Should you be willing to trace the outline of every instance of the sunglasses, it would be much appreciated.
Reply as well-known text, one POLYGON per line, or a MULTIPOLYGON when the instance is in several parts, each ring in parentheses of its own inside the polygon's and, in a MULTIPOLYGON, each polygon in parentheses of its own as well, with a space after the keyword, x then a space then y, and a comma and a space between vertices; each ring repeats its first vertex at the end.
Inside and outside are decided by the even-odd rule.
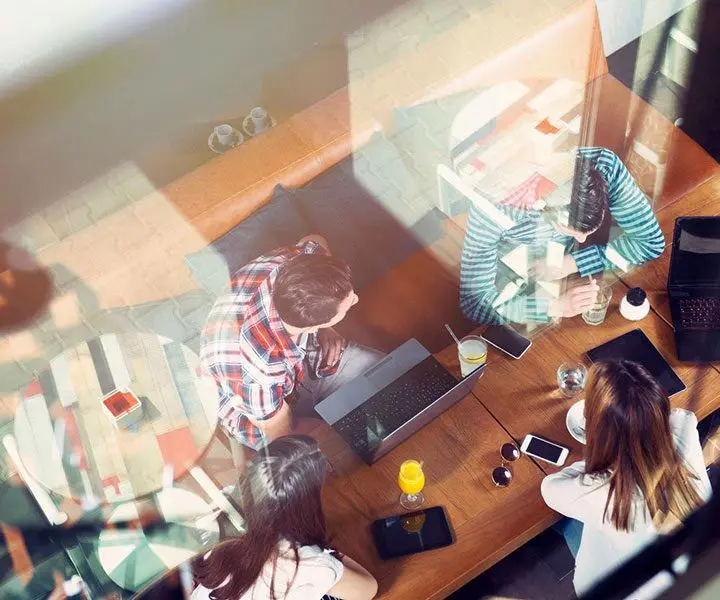
POLYGON ((520 451, 517 445, 510 443, 504 443, 500 450, 500 453, 502 461, 500 466, 496 467, 492 472, 492 479, 494 484, 498 487, 507 487, 513 479, 513 473, 508 464, 515 461, 520 457, 520 451))

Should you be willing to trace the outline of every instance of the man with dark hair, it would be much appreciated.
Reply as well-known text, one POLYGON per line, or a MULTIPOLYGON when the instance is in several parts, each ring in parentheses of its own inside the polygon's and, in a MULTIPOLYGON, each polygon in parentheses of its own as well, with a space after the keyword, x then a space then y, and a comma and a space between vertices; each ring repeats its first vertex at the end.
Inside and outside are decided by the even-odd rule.
POLYGON ((200 355, 203 368, 214 377, 220 394, 219 423, 231 441, 235 463, 239 466, 243 461, 243 446, 257 450, 271 440, 307 426, 303 417, 312 416, 312 408, 316 403, 365 370, 382 356, 377 352, 345 341, 333 328, 359 300, 352 286, 350 269, 345 263, 332 257, 325 239, 315 235, 301 239, 295 247, 278 249, 251 262, 233 275, 229 289, 216 301, 204 329, 200 355))
POLYGON ((665 241, 650 204, 618 157, 610 150, 598 147, 582 147, 577 150, 574 176, 568 206, 552 209, 536 209, 500 204, 484 211, 474 204, 470 210, 462 257, 460 294, 462 311, 476 322, 499 323, 510 322, 519 323, 545 322, 554 317, 571 317, 579 314, 595 303, 599 286, 590 276, 615 267, 622 270, 658 257, 664 249, 665 241), (569 289, 553 298, 550 294, 536 293, 538 282, 552 283, 575 273, 589 277, 590 281, 569 289), (580 247, 609 217, 619 226, 620 234, 606 244, 593 244, 580 247), (525 247, 523 269, 515 268, 507 275, 507 269, 499 269, 501 261, 521 246, 525 247))

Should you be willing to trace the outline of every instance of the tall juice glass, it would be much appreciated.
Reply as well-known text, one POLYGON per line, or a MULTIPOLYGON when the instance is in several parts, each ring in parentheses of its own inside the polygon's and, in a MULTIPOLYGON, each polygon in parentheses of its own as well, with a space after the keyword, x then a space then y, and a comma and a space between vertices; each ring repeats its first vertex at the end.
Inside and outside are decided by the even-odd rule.
POLYGON ((402 492, 400 499, 400 503, 402 507, 408 510, 413 510, 419 508, 424 502, 424 496, 422 492, 425 484, 425 477, 422 468, 422 462, 414 460, 407 460, 401 465, 398 477, 398 484, 402 492))

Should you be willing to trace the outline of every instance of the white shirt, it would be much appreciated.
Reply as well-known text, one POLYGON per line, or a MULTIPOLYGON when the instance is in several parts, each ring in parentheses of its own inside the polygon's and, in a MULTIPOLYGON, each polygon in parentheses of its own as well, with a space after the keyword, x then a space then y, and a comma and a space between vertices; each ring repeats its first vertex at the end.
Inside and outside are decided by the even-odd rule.
MULTIPOLYGON (((579 461, 554 474, 544 477, 541 488, 543 498, 550 507, 566 516, 579 520, 584 524, 581 542, 576 561, 574 584, 577 595, 581 595, 610 572, 656 538, 658 534, 644 499, 639 492, 635 500, 635 516, 632 532, 620 532, 603 517, 609 489, 608 477, 585 475, 585 461, 579 461)), ((705 501, 711 496, 711 487, 705 466, 697 428, 697 419, 693 412, 675 408, 670 415, 670 426, 678 452, 688 467, 699 479, 695 484, 700 495, 705 501)))
MULTIPOLYGON (((299 548, 299 562, 295 574, 295 558, 288 542, 281 544, 281 554, 277 561, 274 584, 275 595, 278 600, 320 600, 342 577, 344 568, 342 562, 317 546, 306 546, 299 548), (287 590, 289 582, 293 581, 291 589, 287 590)), ((271 598, 270 587, 272 572, 272 564, 267 563, 261 575, 252 587, 237 600, 267 600, 271 598)), ((192 593, 190 600, 209 600, 210 590, 200 584, 192 593)), ((228 574, 227 582, 232 574, 228 574)))

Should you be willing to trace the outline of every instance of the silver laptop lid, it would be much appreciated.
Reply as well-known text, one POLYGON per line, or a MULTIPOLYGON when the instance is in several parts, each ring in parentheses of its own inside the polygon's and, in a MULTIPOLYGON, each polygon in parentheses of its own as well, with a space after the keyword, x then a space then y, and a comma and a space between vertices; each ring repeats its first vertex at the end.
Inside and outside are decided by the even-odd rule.
POLYGON ((374 395, 431 355, 429 351, 414 338, 409 340, 365 371, 365 372, 344 385, 315 406, 315 410, 328 424, 332 425, 372 397, 374 395))

